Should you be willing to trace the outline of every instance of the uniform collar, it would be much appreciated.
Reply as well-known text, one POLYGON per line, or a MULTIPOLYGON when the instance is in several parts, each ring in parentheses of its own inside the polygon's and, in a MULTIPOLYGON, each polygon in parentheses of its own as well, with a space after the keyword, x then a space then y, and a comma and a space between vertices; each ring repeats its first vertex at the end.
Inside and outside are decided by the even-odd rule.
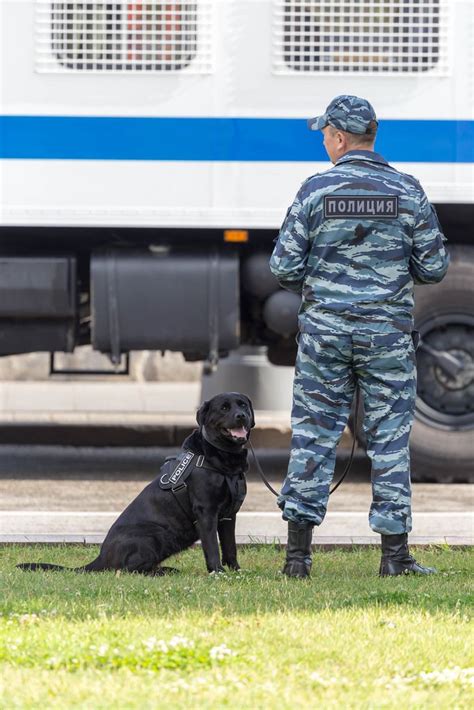
POLYGON ((363 161, 380 163, 386 165, 388 165, 387 161, 379 154, 373 151, 367 150, 362 150, 353 150, 346 153, 335 163, 336 166, 345 162, 356 161, 363 161))

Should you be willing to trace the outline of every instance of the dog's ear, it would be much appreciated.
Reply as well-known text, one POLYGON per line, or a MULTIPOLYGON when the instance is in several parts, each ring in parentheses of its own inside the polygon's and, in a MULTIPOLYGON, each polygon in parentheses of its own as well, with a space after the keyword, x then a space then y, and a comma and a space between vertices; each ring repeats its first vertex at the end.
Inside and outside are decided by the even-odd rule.
POLYGON ((255 425, 254 411, 253 407, 252 402, 249 397, 245 395, 246 400, 247 399, 251 415, 251 427, 252 429, 255 425))
POLYGON ((197 412, 196 417, 197 422, 200 428, 204 425, 206 416, 209 410, 210 406, 210 401, 204 401, 201 405, 197 412))

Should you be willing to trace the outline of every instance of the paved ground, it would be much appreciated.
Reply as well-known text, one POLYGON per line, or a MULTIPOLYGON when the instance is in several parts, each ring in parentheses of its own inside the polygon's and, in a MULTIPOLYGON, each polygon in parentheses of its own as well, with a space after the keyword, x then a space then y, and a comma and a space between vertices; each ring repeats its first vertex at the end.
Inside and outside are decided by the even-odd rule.
MULTIPOLYGON (((102 512, 119 511, 149 483, 150 479, 137 477, 132 480, 114 480, 109 479, 95 480, 35 478, 24 479, 16 478, 0 478, 0 508, 1 512, 28 511, 75 511, 102 512)), ((474 486, 467 484, 413 484, 413 506, 415 514, 419 512, 471 512, 474 508, 474 486)), ((363 482, 344 482, 331 498, 329 510, 340 512, 367 512, 370 504, 370 484, 363 482)), ((277 510, 274 497, 264 486, 260 480, 253 479, 248 482, 248 493, 242 509, 247 512, 264 511, 269 512, 277 510)), ((270 480, 274 488, 278 489, 281 480, 274 477, 270 480)))
MULTIPOLYGON (((136 477, 132 480, 63 478, 34 478, 22 479, 18 477, 0 479, 0 542, 71 541, 101 542, 112 522, 131 499, 149 482, 150 478, 136 477)), ((422 544, 429 543, 474 544, 473 485, 414 484, 414 528, 411 538, 412 543, 422 544)), ((378 542, 378 537, 370 531, 367 521, 367 513, 370 503, 370 484, 362 481, 344 483, 331 499, 329 512, 324 524, 315 534, 315 541, 324 544, 362 544, 378 542)), ((260 541, 286 541, 286 528, 276 507, 274 497, 266 490, 261 482, 252 478, 248 484, 248 495, 238 519, 237 536, 239 542, 260 541)), ((271 483, 277 489, 282 478, 272 477, 271 483)))

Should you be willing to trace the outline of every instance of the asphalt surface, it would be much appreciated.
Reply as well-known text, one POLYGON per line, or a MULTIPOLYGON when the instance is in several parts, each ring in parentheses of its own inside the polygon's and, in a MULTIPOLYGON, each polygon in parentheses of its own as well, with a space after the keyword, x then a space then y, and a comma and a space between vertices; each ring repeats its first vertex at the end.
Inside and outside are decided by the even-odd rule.
MULTIPOLYGON (((73 447, 0 446, 0 511, 120 511, 155 477, 165 457, 174 453, 176 449, 156 448, 148 449, 73 447)), ((415 512, 473 511, 474 507, 474 486, 469 484, 440 484, 414 483, 413 488, 413 504, 415 512)), ((368 511, 371 498, 370 469, 366 456, 357 456, 348 476, 331 498, 330 509, 334 511, 368 511)), ((258 475, 252 461, 248 477, 248 492, 242 511, 277 511, 274 497, 265 487, 258 475)), ((278 491, 285 474, 288 456, 283 450, 257 451, 260 463, 272 486, 278 491)), ((347 452, 338 459, 335 480, 339 477, 347 461, 347 452)))
MULTIPOLYGON (((113 479, 124 478, 133 479, 137 477, 150 480, 156 475, 165 458, 179 452, 181 447, 163 447, 159 446, 141 447, 115 446, 83 446, 27 445, 8 444, 0 446, 0 477, 5 478, 12 477, 23 478, 32 477, 94 478, 109 477, 113 479)), ((267 476, 283 477, 286 471, 289 455, 288 448, 270 448, 260 449, 255 446, 257 456, 267 476)), ((351 478, 369 478, 369 461, 363 452, 357 452, 351 470, 351 478)), ((348 450, 342 450, 338 456, 336 466, 336 474, 341 473, 349 457, 348 450)), ((255 469, 251 454, 249 452, 250 476, 255 469)))
MULTIPOLYGON (((150 447, 133 448, 123 447, 69 447, 47 446, 9 446, 0 446, 0 511, 68 511, 119 511, 156 476, 165 458, 178 452, 176 448, 150 447)), ((345 501, 341 510, 348 510, 354 505, 363 505, 362 499, 370 494, 368 459, 363 455, 356 455, 347 482, 341 486, 334 497, 339 503, 345 501)), ((249 511, 266 511, 277 510, 274 497, 265 487, 257 473, 252 458, 249 453, 248 493, 243 509, 249 511)), ((288 451, 280 449, 256 451, 259 462, 272 486, 278 491, 285 474, 288 460, 288 451)), ((336 467, 336 479, 340 476, 348 460, 348 453, 344 450, 338 459, 336 467)))
MULTIPOLYGON (((26 479, 4 478, 0 480, 0 491, 1 511, 120 511, 150 482, 149 478, 138 477, 132 480, 88 479, 30 478, 26 479)), ((413 484, 413 503, 414 513, 427 512, 472 511, 474 501, 473 486, 469 484, 413 484)), ((330 502, 330 511, 368 511, 371 498, 371 488, 369 483, 361 482, 345 482, 332 496, 330 502)), ((260 480, 252 479, 248 481, 248 491, 242 510, 247 512, 264 511, 268 512, 277 510, 274 496, 264 486, 260 480)), ((271 478, 270 482, 277 491, 281 483, 281 479, 271 478)))

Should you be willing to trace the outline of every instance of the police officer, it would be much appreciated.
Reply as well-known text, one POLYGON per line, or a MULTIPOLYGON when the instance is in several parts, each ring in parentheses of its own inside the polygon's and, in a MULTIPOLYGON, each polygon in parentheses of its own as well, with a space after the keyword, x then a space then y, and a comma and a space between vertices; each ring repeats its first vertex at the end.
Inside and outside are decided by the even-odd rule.
POLYGON ((282 287, 300 294, 299 339, 293 394, 291 458, 278 503, 288 524, 287 556, 283 572, 292 578, 310 575, 312 527, 323 523, 334 469, 336 448, 347 422, 356 385, 360 387, 365 408, 364 429, 367 439, 367 451, 372 463, 372 503, 368 519, 372 529, 382 535, 381 576, 405 573, 431 574, 437 570, 420 566, 408 552, 407 534, 412 530, 409 445, 416 391, 416 369, 413 327, 414 284, 438 283, 447 271, 449 258, 436 214, 417 179, 393 168, 373 149, 378 125, 374 109, 367 100, 345 94, 332 100, 324 114, 308 121, 309 129, 323 131, 325 148, 334 167, 305 180, 284 220, 269 266, 282 287))

